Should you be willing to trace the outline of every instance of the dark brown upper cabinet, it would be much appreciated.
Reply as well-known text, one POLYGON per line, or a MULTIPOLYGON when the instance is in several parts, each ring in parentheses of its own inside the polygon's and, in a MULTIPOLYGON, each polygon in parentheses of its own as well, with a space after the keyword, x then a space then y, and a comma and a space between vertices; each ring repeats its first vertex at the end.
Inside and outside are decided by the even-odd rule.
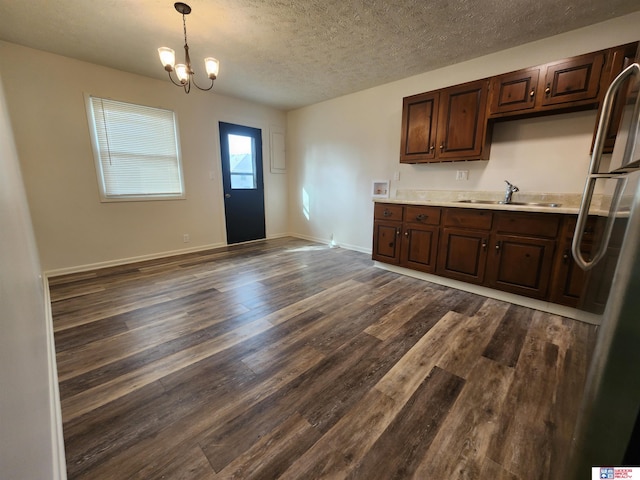
MULTIPOLYGON (((492 125, 495 121, 555 114, 598 108, 611 81, 638 56, 638 42, 629 44, 507 73, 493 77, 403 98, 400 163, 423 163, 465 160, 485 160, 489 158, 492 125)), ((615 106, 607 132, 604 153, 610 153, 613 148, 624 104, 625 95, 620 95, 615 106)))
POLYGON ((536 96, 540 74, 540 68, 534 68, 508 73, 497 77, 493 77, 490 82, 490 113, 501 113, 519 111, 530 111, 534 109, 536 96))
POLYGON ((607 51, 600 51, 497 76, 491 78, 490 85, 489 118, 536 115, 552 112, 559 109, 565 111, 572 109, 594 107, 601 99, 601 86, 607 51))
MULTIPOLYGON (((607 88, 615 78, 621 72, 632 63, 640 60, 640 58, 636 59, 636 55, 640 55, 638 48, 638 41, 611 49, 603 78, 603 98, 607 88)), ((605 137, 603 149, 603 153, 611 153, 613 150, 624 107, 629 94, 630 83, 628 80, 621 88, 620 93, 615 100, 609 123, 605 132, 605 137)), ((595 139, 598 122, 596 122, 592 145, 592 150, 595 139)), ((601 107, 598 112, 598 119, 600 118, 601 112, 601 107)))
POLYGON ((406 163, 428 162, 435 159, 436 131, 440 93, 435 91, 404 98, 403 101, 401 162, 406 163))
POLYGON ((435 91, 403 98, 402 130, 400 163, 423 163, 462 160, 487 159, 489 154, 486 115, 486 107, 488 87, 488 80, 484 79, 435 91))
POLYGON ((544 84, 539 87, 545 87, 541 93, 541 108, 552 106, 581 105, 585 103, 590 104, 599 101, 600 85, 601 77, 605 62, 605 52, 596 52, 549 64, 545 68, 544 84))

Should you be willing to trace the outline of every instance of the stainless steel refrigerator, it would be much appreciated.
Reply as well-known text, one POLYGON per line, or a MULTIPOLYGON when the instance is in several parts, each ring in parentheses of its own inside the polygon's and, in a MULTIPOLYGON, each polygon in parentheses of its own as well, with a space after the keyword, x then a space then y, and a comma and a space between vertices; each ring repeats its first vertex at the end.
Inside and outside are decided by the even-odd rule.
POLYGON ((573 242, 572 251, 576 262, 586 273, 588 283, 598 285, 597 291, 607 291, 606 302, 599 308, 589 308, 595 295, 586 290, 584 307, 600 317, 597 338, 571 448, 566 457, 567 463, 556 470, 557 478, 563 480, 592 478, 592 467, 640 465, 640 422, 638 416, 640 408, 640 144, 640 97, 638 90, 640 83, 640 64, 632 63, 612 83, 605 97, 573 242), (600 241, 586 252, 581 236, 589 222, 594 219, 600 222, 600 241), (620 124, 613 153, 609 156, 602 153, 607 128, 612 120, 620 124))

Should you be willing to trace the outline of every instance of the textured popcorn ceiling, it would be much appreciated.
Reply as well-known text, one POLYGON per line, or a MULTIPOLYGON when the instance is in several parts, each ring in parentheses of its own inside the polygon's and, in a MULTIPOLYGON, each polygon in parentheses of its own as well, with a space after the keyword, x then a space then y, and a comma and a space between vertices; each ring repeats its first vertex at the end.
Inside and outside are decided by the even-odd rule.
MULTIPOLYGON (((202 58, 212 55, 221 61, 221 70, 215 88, 217 92, 288 109, 299 107, 396 80, 640 10, 640 0, 401 0, 395 1, 295 0, 191 0, 192 13, 187 18, 190 52, 196 73, 203 74, 202 58)), ((182 20, 170 1, 146 0, 0 0, 0 39, 146 76, 167 79, 155 52, 160 45, 175 49, 178 60, 182 58, 182 20)))

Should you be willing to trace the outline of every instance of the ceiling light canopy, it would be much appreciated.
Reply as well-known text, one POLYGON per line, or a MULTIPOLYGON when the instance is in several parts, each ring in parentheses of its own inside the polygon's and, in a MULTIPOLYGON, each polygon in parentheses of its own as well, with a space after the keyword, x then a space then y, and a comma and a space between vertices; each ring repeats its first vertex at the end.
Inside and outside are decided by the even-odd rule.
POLYGON ((181 2, 176 2, 174 5, 175 9, 182 15, 183 20, 185 60, 183 64, 175 64, 175 51, 167 47, 162 47, 158 49, 161 62, 164 68, 168 73, 170 79, 174 85, 183 87, 186 93, 190 93, 192 83, 197 88, 204 91, 209 90, 213 87, 214 81, 217 77, 219 70, 219 61, 211 56, 204 59, 206 72, 211 82, 207 88, 200 87, 195 81, 194 74, 191 65, 187 40, 186 20, 185 16, 191 13, 191 6, 181 2), (178 81, 174 80, 172 73, 174 70, 178 81))

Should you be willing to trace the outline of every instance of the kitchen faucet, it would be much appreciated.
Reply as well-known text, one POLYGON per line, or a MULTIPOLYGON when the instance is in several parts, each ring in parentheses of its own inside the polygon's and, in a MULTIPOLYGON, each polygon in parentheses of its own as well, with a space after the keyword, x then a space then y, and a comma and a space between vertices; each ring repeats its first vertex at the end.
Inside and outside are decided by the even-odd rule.
POLYGON ((507 185, 505 195, 505 197, 502 203, 507 204, 511 203, 513 193, 518 192, 519 188, 516 186, 512 184, 507 180, 505 180, 505 181, 507 185))

